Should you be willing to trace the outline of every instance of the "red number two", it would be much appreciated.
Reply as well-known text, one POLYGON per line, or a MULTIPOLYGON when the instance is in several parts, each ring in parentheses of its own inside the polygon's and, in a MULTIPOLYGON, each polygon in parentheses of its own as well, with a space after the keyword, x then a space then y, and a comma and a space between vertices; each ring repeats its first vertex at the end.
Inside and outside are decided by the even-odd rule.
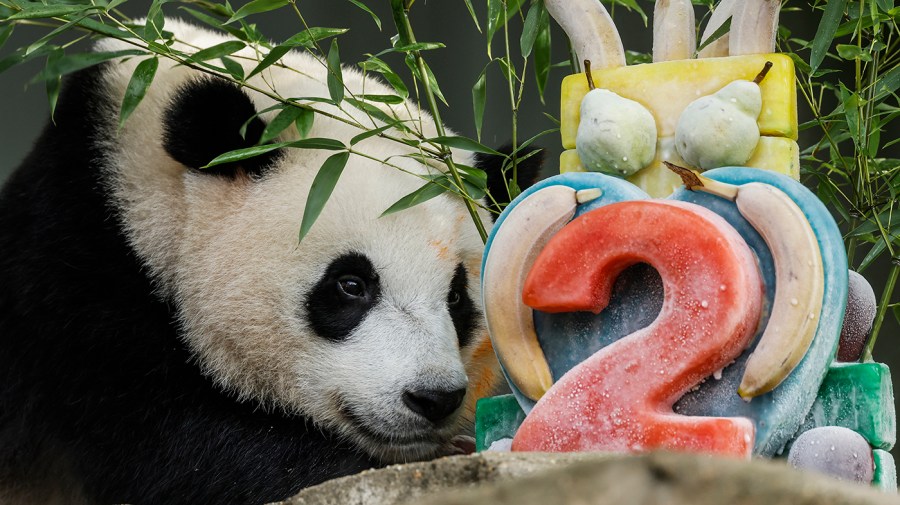
POLYGON ((720 216, 700 206, 682 202, 655 200, 640 200, 611 204, 585 214, 562 229, 540 254, 526 280, 522 299, 532 308, 547 312, 602 311, 608 303, 615 278, 627 267, 642 262, 652 265, 662 277, 665 293, 661 313, 651 325, 610 344, 567 372, 537 403, 514 437, 513 450, 558 452, 595 450, 627 452, 663 449, 750 457, 755 425, 747 418, 688 417, 673 413, 672 405, 687 391, 736 358, 749 343, 760 321, 762 286, 754 255, 739 234, 720 216))

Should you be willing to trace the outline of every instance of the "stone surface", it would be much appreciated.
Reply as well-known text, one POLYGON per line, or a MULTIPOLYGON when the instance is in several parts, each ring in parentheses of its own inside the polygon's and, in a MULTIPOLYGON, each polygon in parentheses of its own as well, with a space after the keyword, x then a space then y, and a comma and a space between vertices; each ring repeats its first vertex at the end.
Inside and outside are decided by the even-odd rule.
POLYGON ((507 504, 511 505, 664 504, 670 505, 755 504, 767 505, 900 504, 900 498, 865 486, 840 482, 823 476, 793 470, 783 462, 757 460, 750 462, 692 455, 656 453, 635 456, 597 453, 588 454, 494 453, 489 452, 466 456, 456 456, 433 461, 394 466, 332 481, 307 489, 282 504, 287 505, 389 505, 507 504))

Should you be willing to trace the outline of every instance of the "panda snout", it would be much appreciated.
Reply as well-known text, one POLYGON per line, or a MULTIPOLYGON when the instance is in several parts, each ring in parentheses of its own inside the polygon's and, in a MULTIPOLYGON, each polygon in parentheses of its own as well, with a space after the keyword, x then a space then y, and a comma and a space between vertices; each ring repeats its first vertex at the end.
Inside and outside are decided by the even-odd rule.
POLYGON ((436 424, 451 416, 460 406, 466 393, 466 388, 462 388, 452 390, 424 389, 405 391, 402 396, 403 403, 411 410, 417 414, 436 424))

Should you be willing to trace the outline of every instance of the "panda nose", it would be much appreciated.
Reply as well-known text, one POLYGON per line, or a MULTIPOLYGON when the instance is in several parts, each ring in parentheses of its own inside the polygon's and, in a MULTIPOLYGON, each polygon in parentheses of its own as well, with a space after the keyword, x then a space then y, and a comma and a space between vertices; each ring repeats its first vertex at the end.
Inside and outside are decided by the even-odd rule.
POLYGON ((408 391, 404 392, 402 397, 405 405, 414 412, 424 417, 433 423, 437 423, 449 417, 461 404, 466 392, 465 388, 450 391, 440 390, 422 390, 408 391))

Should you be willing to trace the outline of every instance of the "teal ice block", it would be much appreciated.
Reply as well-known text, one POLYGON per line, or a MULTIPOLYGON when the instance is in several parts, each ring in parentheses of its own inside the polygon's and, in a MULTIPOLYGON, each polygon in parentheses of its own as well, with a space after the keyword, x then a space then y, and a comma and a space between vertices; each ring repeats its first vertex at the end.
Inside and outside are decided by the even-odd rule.
POLYGON ((888 450, 892 448, 896 441, 896 419, 890 371, 887 365, 880 363, 869 362, 865 363, 835 363, 831 365, 815 401, 798 433, 817 427, 826 426, 839 426, 851 429, 863 436, 874 448, 888 450))
POLYGON ((505 438, 512 438, 525 418, 525 414, 514 395, 509 394, 479 399, 476 405, 476 420, 475 429, 476 451, 480 452, 485 450, 498 440, 505 438))
POLYGON ((882 490, 889 493, 897 493, 897 478, 895 462, 891 454, 887 451, 875 449, 873 453, 875 468, 874 476, 872 484, 882 490))

